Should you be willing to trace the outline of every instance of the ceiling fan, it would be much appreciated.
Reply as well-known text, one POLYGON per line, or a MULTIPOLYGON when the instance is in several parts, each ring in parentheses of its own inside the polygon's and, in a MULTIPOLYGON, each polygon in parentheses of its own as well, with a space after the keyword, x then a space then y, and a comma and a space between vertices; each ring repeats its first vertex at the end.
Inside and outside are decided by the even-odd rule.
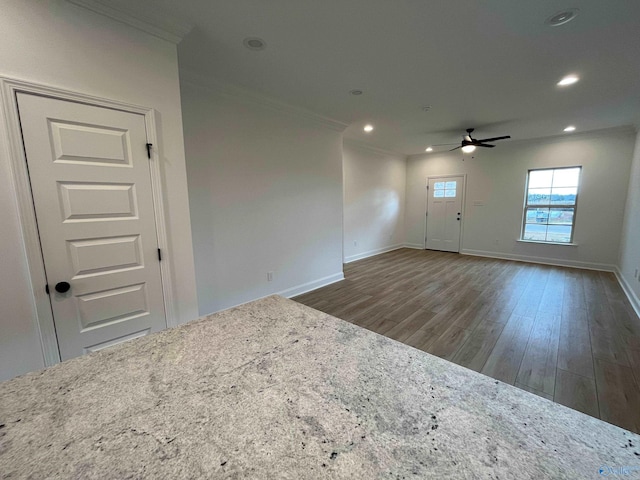
MULTIPOLYGON (((512 138, 509 135, 505 136, 496 137, 481 139, 474 139, 471 135, 474 130, 473 128, 466 129, 467 134, 463 136, 462 141, 460 145, 448 151, 453 151, 461 148, 465 153, 470 153, 474 151, 476 147, 494 148, 496 146, 485 143, 487 142, 494 142, 500 140, 512 138)), ((435 146, 456 145, 454 144, 440 144, 438 145, 433 145, 435 146)))

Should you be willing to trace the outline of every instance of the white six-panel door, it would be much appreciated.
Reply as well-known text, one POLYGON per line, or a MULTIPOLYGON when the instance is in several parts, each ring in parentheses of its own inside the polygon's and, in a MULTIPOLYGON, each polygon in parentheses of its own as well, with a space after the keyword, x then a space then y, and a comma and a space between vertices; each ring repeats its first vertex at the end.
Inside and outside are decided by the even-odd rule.
POLYGON ((460 240, 464 176, 450 177, 430 177, 428 181, 428 188, 426 240, 426 248, 429 249, 453 252, 459 252, 460 246, 460 240))
POLYGON ((28 94, 19 93, 17 97, 22 131, 43 257, 60 354, 63 360, 166 328, 149 162, 147 158, 145 121, 142 115, 28 94), (55 286, 64 291, 64 281, 70 284, 68 292, 58 293, 55 286))

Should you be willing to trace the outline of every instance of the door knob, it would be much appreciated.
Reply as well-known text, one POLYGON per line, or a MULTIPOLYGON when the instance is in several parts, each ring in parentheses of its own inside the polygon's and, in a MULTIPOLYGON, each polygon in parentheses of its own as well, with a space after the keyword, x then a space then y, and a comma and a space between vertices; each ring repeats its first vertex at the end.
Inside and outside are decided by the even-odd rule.
POLYGON ((55 290, 59 293, 65 293, 70 290, 71 286, 68 282, 60 282, 55 285, 55 290))

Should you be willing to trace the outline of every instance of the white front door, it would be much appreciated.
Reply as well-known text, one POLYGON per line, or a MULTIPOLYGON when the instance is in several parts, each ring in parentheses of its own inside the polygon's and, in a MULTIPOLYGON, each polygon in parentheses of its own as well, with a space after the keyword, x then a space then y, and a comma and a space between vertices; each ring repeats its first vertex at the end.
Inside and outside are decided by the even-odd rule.
POLYGON ((428 182, 427 220, 426 235, 426 248, 429 249, 453 252, 459 252, 460 246, 460 237, 462 213, 462 203, 464 180, 464 176, 454 177, 429 177, 428 182))
POLYGON ((145 121, 142 115, 28 94, 19 93, 17 97, 23 138, 52 310, 61 359, 67 359, 166 328, 166 324, 149 163, 146 148, 147 139, 145 121))

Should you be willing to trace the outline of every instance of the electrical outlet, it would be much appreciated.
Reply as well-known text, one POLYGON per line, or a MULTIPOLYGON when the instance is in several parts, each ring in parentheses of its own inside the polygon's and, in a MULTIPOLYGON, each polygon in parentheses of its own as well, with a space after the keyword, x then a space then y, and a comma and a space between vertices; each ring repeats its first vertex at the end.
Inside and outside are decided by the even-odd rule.
POLYGON ((274 273, 273 271, 269 271, 268 273, 267 271, 267 281, 271 282, 272 280, 273 282, 273 277, 274 273))

